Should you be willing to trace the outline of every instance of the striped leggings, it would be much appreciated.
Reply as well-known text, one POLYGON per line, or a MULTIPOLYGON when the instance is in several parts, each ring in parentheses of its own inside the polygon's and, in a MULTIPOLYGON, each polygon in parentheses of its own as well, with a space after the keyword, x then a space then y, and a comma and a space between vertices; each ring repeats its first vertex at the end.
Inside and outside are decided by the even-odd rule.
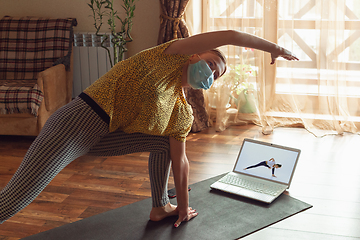
POLYGON ((86 103, 79 96, 70 103, 56 111, 48 120, 38 136, 31 145, 18 169, 7 185, 0 191, 0 224, 18 212, 32 202, 40 193, 61 170, 75 159, 86 154, 98 156, 116 156, 139 152, 150 152, 148 163, 153 207, 165 206, 169 201, 167 194, 167 185, 170 169, 169 141, 168 137, 149 135, 140 133, 128 134, 121 131, 117 131, 109 133, 108 128, 108 124, 86 103))

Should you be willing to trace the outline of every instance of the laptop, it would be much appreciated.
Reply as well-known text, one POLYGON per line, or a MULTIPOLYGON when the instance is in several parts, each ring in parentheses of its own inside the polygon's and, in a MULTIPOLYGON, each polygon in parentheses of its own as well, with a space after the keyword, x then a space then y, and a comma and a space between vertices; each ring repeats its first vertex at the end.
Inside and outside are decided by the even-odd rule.
POLYGON ((271 203, 287 189, 289 188, 291 183, 301 150, 288 147, 246 138, 244 140, 232 172, 230 172, 210 186, 211 188, 234 194, 256 200, 267 203, 271 203))

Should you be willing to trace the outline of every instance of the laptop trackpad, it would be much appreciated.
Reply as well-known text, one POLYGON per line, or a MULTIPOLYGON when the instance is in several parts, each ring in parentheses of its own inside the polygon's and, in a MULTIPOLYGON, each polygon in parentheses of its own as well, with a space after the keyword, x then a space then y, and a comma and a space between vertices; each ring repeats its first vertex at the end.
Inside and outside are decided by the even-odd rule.
POLYGON ((212 188, 216 189, 220 189, 220 190, 228 192, 235 193, 235 194, 241 191, 241 188, 227 184, 225 184, 220 182, 216 182, 212 184, 211 187, 212 188))
POLYGON ((229 185, 228 185, 225 190, 229 192, 236 193, 240 192, 241 190, 241 188, 235 186, 229 185))

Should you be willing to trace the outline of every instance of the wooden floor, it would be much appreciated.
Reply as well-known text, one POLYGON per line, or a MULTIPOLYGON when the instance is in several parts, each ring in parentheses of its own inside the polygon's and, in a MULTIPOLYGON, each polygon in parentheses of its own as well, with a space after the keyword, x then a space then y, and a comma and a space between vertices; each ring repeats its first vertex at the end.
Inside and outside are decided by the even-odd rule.
MULTIPOLYGON (((313 205, 313 208, 244 238, 250 240, 260 239, 265 240, 312 239, 317 240, 360 239, 360 135, 346 134, 342 136, 328 136, 321 138, 317 138, 303 129, 295 128, 278 128, 270 135, 263 135, 259 127, 252 125, 231 127, 220 133, 210 129, 200 133, 192 134, 188 137, 187 148, 188 157, 190 161, 190 183, 194 183, 231 170, 243 139, 247 137, 298 148, 302 150, 298 166, 290 189, 288 194, 313 205)), ((94 157, 84 156, 74 161, 61 172, 48 186, 33 203, 0 226, 0 240, 15 240, 85 218, 150 197, 150 187, 147 169, 147 153, 115 157, 94 157)), ((0 136, 0 188, 4 187, 16 170, 33 139, 25 137, 18 137, 0 136)), ((172 178, 171 177, 169 186, 174 187, 172 178)))

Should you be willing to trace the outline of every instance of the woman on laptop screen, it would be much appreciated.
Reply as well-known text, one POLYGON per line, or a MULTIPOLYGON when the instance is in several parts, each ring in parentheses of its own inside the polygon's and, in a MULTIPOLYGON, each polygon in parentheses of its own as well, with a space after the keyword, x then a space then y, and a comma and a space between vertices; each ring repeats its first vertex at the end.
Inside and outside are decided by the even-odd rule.
POLYGON ((267 161, 263 161, 255 165, 250 166, 243 169, 245 170, 258 167, 262 166, 267 167, 272 170, 272 176, 275 177, 276 177, 275 174, 275 169, 277 168, 281 168, 282 166, 281 164, 277 164, 276 165, 275 160, 276 159, 272 158, 271 159, 267 161))

